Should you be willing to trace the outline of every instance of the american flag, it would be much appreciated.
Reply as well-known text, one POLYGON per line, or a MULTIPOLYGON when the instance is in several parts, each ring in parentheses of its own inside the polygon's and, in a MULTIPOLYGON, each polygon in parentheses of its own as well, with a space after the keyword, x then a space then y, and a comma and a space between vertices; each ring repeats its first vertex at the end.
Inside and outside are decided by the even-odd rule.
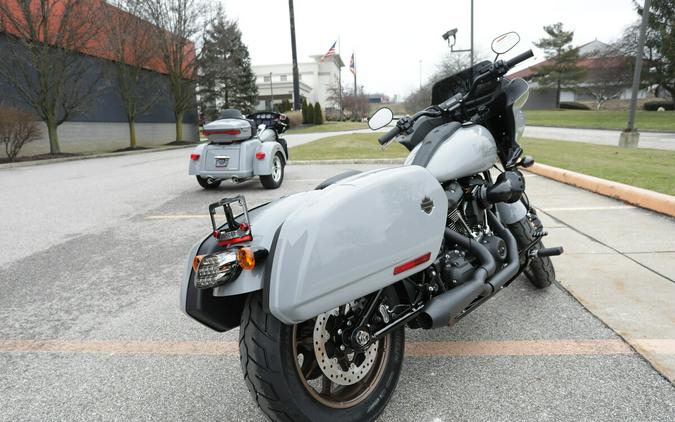
POLYGON ((356 69, 355 64, 354 51, 351 56, 349 68, 351 72, 355 75, 356 75, 356 69))
POLYGON ((323 62, 325 59, 333 57, 335 54, 335 49, 337 41, 335 42, 334 42, 330 49, 327 52, 321 59, 320 62, 323 62))

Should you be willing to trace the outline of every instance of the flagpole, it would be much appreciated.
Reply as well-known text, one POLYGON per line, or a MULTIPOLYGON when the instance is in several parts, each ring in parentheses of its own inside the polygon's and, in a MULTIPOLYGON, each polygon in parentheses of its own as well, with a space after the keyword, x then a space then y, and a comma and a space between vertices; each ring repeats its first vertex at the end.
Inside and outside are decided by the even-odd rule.
POLYGON ((355 63, 355 54, 353 51, 352 58, 354 67, 352 71, 354 76, 354 97, 356 98, 358 95, 357 83, 357 79, 355 63))
MULTIPOLYGON (((335 62, 338 68, 339 101, 340 107, 340 121, 344 120, 343 119, 343 101, 342 97, 341 76, 341 69, 339 64, 334 57, 334 62, 335 62)), ((338 54, 341 59, 341 44, 340 37, 338 37, 338 54)))

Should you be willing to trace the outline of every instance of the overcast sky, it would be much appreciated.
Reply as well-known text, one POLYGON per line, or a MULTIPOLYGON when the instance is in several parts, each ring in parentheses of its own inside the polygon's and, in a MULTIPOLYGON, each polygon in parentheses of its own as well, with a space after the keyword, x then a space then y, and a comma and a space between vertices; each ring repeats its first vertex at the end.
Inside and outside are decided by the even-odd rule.
MULTIPOLYGON (((418 0, 414 1, 386 0, 294 0, 298 61, 308 61, 308 55, 324 54, 334 41, 340 38, 343 61, 348 65, 351 53, 355 50, 359 85, 364 85, 367 92, 382 92, 389 95, 405 96, 419 85, 420 63, 422 59, 422 77, 426 79, 436 70, 437 63, 448 50, 447 44, 441 39, 441 34, 454 27, 459 28, 457 48, 468 48, 470 39, 470 0, 418 0)), ((608 43, 619 37, 625 27, 638 19, 631 0, 475 0, 475 48, 484 52, 490 52, 490 42, 498 34, 515 29, 521 36, 521 43, 510 53, 514 55, 533 47, 532 43, 545 35, 541 26, 561 21, 567 28, 575 31, 574 45, 582 44, 597 39, 608 43)), ((288 2, 284 0, 222 0, 227 14, 238 21, 254 64, 291 63, 291 55, 288 2)), ((352 80, 348 70, 343 67, 343 80, 352 80)), ((530 63, 540 60, 542 56, 535 50, 536 57, 530 63)))

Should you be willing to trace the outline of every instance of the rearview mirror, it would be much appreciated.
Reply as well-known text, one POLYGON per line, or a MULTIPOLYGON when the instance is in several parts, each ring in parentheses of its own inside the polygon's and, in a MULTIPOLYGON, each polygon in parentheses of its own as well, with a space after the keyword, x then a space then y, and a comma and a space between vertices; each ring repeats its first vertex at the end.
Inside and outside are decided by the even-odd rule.
POLYGON ((515 32, 508 32, 497 37, 492 41, 491 48, 495 53, 499 55, 504 54, 514 48, 518 44, 520 40, 520 36, 515 32))
POLYGON ((382 128, 388 125, 393 119, 393 113, 388 107, 384 107, 377 110, 368 120, 368 125, 371 130, 377 130, 382 128))

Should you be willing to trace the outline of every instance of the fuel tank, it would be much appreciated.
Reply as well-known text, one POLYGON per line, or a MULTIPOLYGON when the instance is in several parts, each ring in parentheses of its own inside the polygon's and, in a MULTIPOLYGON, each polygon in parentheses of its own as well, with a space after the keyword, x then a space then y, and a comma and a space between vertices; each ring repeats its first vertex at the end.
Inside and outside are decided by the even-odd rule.
POLYGON ((448 181, 478 173, 490 169, 498 160, 496 143, 489 130, 482 126, 473 124, 468 126, 461 126, 448 136, 444 135, 443 126, 431 131, 420 144, 415 147, 405 161, 404 165, 412 165, 417 155, 422 153, 424 148, 436 148, 427 163, 423 163, 432 175, 440 182, 448 181), (434 139, 434 136, 444 136, 445 139, 434 139))
POLYGON ((447 199, 441 186, 427 169, 417 166, 409 166, 366 172, 341 180, 312 195, 303 205, 287 217, 278 232, 271 248, 271 270, 263 288, 267 292, 269 310, 276 317, 287 324, 298 323, 373 292, 420 271, 430 265, 436 257, 441 246, 447 213, 447 199))

